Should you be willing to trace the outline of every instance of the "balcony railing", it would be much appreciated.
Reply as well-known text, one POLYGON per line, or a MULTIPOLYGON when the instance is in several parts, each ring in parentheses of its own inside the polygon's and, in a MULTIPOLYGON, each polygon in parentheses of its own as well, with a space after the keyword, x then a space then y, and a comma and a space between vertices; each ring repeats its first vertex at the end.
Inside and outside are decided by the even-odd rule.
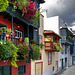
POLYGON ((49 41, 45 41, 45 51, 57 51, 54 45, 53 46, 53 42, 49 41))
POLYGON ((68 38, 69 37, 63 36, 62 35, 61 43, 67 43, 72 44, 74 42, 68 38))
POLYGON ((8 39, 13 42, 14 45, 18 45, 19 43, 23 44, 24 42, 24 40, 20 41, 19 38, 11 37, 12 36, 6 37, 5 38, 5 33, 4 33, 0 35, 0 40, 5 40, 6 41, 8 39))

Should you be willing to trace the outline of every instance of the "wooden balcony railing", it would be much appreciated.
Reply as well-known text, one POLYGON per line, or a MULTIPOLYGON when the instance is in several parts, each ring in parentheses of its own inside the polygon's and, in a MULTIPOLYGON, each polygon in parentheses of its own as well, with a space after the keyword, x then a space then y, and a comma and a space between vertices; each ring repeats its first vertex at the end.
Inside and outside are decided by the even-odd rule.
POLYGON ((53 42, 49 41, 45 41, 45 51, 57 51, 54 45, 53 46, 53 42))

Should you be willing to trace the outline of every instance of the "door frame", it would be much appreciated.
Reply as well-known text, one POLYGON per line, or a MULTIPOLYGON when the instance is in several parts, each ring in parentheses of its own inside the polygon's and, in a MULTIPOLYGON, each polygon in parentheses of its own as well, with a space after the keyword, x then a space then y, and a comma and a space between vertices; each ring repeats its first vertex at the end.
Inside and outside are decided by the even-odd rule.
POLYGON ((41 63, 42 64, 41 67, 41 72, 42 70, 41 75, 43 74, 43 62, 35 62, 35 75, 36 75, 36 64, 41 63))

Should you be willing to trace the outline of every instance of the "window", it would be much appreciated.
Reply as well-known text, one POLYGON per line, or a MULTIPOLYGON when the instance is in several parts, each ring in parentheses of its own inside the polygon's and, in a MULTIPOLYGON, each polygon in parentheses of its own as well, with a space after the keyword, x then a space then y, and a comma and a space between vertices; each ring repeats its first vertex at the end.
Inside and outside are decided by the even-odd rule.
POLYGON ((18 30, 15 30, 15 36, 16 38, 20 38, 21 37, 22 39, 23 35, 23 32, 18 30))
POLYGON ((49 66, 52 62, 52 52, 48 52, 48 64, 49 66))
POLYGON ((43 36, 39 35, 39 43, 40 43, 44 42, 42 41, 42 37, 43 36))
MULTIPOLYGON (((64 50, 64 45, 62 43, 61 45, 64 50)), ((64 52, 65 51, 61 51, 62 55, 64 52)))
POLYGON ((26 66, 24 65, 20 66, 18 66, 18 75, 22 75, 26 74, 26 66))
POLYGON ((11 75, 11 66, 6 65, 4 66, 0 66, 0 75, 11 75))

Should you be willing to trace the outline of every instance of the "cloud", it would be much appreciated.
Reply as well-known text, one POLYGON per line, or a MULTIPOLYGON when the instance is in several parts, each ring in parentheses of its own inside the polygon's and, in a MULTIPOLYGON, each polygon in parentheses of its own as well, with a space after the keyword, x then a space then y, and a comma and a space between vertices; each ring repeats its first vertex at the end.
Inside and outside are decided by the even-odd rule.
POLYGON ((75 20, 75 0, 46 0, 46 3, 42 5, 44 6, 41 8, 45 8, 48 9, 47 13, 47 17, 58 16, 60 16, 61 19, 66 21, 68 24, 68 25, 72 25, 72 21, 73 23, 75 20), (49 1, 50 1, 50 2, 49 3, 49 1))

